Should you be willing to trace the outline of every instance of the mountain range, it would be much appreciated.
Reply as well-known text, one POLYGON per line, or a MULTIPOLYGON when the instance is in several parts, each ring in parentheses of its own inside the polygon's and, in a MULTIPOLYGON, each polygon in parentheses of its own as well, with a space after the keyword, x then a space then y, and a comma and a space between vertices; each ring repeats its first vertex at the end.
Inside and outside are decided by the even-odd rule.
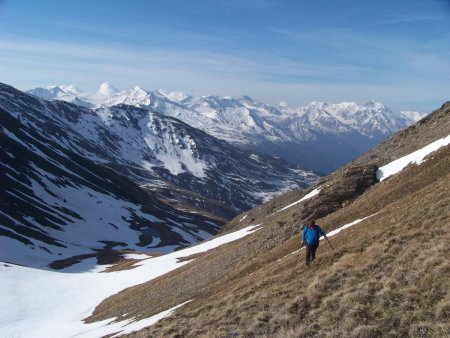
POLYGON ((272 157, 236 148, 227 143, 172 117, 162 115, 151 110, 122 104, 93 109, 58 100, 41 99, 0 83, 0 121, 2 184, 0 191, 1 220, 0 237, 4 259, 20 263, 31 255, 35 257, 38 265, 47 264, 57 256, 63 261, 66 257, 89 255, 100 250, 105 251, 117 246, 127 249, 146 248, 156 252, 166 252, 202 240, 216 233, 224 222, 239 213, 284 192, 300 186, 306 187, 318 178, 316 174, 272 157))
POLYGON ((293 108, 284 103, 274 106, 258 102, 247 96, 237 98, 213 96, 195 97, 181 93, 158 90, 150 91, 137 86, 127 90, 120 91, 108 83, 102 83, 96 94, 89 94, 73 86, 55 86, 31 89, 29 93, 46 99, 63 100, 87 107, 111 107, 122 104, 149 109, 178 119, 219 139, 224 140, 242 149, 251 150, 283 158, 288 162, 320 172, 329 173, 380 142, 394 132, 407 126, 425 116, 417 112, 394 112, 381 103, 370 101, 360 104, 345 102, 334 104, 322 102, 313 102, 306 106, 293 108))

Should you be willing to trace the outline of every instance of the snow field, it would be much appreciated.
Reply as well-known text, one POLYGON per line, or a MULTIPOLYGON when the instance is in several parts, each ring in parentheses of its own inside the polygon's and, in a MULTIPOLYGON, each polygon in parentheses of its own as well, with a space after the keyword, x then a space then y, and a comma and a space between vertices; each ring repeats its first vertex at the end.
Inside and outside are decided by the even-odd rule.
POLYGON ((2 301, 0 309, 0 337, 44 337, 48 338, 71 337, 98 337, 124 330, 136 330, 152 324, 175 309, 170 309, 150 318, 130 324, 129 320, 111 324, 114 318, 100 322, 86 324, 81 321, 91 314, 97 305, 106 298, 117 293, 126 288, 146 282, 178 268, 191 261, 178 262, 179 258, 207 251, 222 245, 239 239, 257 230, 260 225, 253 225, 232 233, 218 237, 198 245, 171 253, 163 256, 145 259, 142 255, 130 257, 140 259, 134 269, 116 272, 100 273, 105 268, 98 266, 89 271, 72 273, 67 272, 76 270, 84 265, 95 266, 95 258, 83 261, 62 272, 43 270, 9 264, 0 264, 0 297, 2 301))

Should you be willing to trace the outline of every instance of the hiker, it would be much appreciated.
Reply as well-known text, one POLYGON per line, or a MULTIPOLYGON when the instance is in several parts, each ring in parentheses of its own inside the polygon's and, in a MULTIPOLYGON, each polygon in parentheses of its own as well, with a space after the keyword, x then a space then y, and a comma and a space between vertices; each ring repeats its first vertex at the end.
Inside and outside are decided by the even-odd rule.
POLYGON ((319 226, 315 224, 315 220, 311 219, 308 225, 305 226, 302 233, 302 246, 306 244, 306 264, 309 268, 311 262, 315 259, 315 254, 317 249, 319 245, 319 240, 321 236, 324 236, 328 241, 328 239, 325 233, 319 226))

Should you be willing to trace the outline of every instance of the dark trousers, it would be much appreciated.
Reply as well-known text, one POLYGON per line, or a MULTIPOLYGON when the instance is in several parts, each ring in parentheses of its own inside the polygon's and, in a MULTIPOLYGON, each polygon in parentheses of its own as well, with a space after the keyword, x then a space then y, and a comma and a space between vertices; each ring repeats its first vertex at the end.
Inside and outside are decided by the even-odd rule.
POLYGON ((317 249, 319 245, 320 244, 316 244, 312 245, 306 244, 306 265, 309 266, 311 262, 315 259, 315 254, 317 249))

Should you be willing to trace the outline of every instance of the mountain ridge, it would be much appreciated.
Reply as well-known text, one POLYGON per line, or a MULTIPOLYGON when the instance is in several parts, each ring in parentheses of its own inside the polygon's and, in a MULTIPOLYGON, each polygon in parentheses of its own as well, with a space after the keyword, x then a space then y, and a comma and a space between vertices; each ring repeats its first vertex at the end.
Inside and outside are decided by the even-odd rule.
POLYGON ((424 116, 416 112, 395 113, 380 103, 369 101, 359 105, 353 102, 343 102, 336 104, 313 102, 303 107, 291 108, 286 105, 276 107, 255 101, 247 96, 237 98, 213 96, 194 97, 180 93, 172 93, 159 90, 151 92, 135 85, 132 89, 115 92, 101 101, 92 102, 92 105, 109 106, 124 104, 152 109, 165 115, 177 118, 220 139, 225 140, 239 147, 281 157, 292 163, 327 173, 339 167, 376 144, 395 131, 405 127, 424 116))

